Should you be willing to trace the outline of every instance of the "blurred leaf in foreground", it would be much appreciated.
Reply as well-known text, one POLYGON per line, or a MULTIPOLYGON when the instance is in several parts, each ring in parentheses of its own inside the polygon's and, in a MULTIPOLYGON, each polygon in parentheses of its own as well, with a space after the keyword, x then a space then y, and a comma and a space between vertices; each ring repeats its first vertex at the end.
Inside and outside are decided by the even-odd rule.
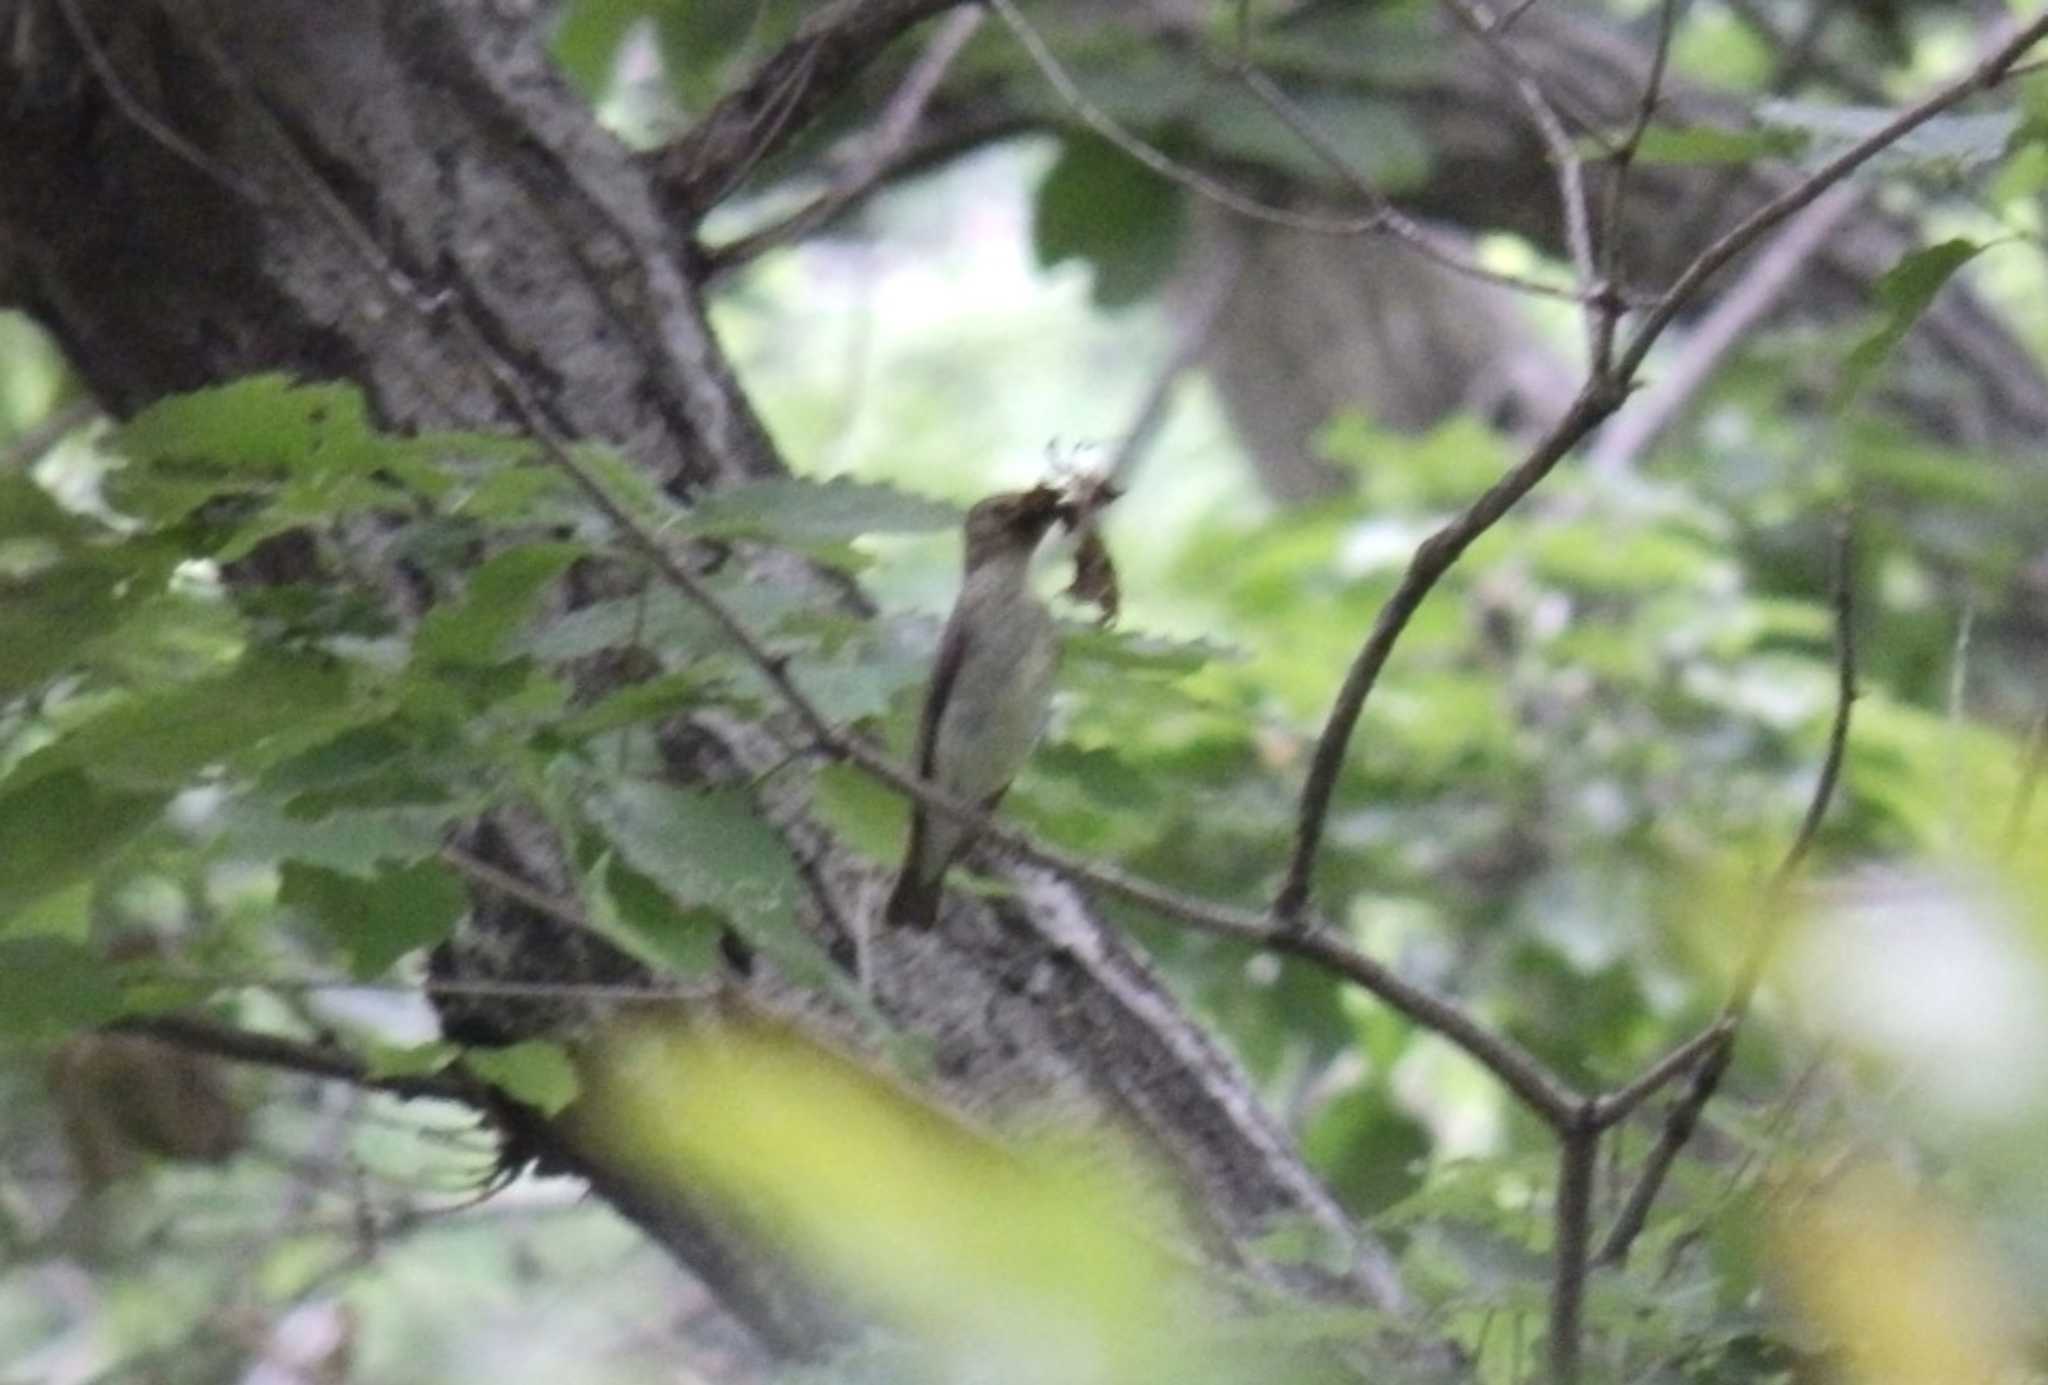
POLYGON ((794 1246, 823 1280, 908 1330, 930 1355, 935 1377, 1006 1384, 1285 1379, 1271 1360, 1257 1373, 1220 1346, 1215 1299, 1139 1218, 1162 1201, 1133 1168, 1096 1150, 1078 1159, 1072 1147, 1001 1148, 850 1062, 787 1035, 746 1026, 684 1032, 645 1025, 618 1030, 586 1056, 577 1119, 657 1184, 709 1190, 794 1246))

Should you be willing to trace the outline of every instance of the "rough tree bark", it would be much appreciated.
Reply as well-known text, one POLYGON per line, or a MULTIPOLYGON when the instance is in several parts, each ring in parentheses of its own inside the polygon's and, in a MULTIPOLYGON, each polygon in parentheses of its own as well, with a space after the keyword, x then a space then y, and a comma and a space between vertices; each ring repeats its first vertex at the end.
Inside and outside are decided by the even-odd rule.
MULTIPOLYGON (((170 393, 265 370, 356 381, 390 428, 521 428, 508 381, 561 433, 605 439, 684 498, 783 467, 706 322, 691 224, 678 216, 678 190, 727 187, 764 140, 805 113, 768 108, 776 77, 714 110, 690 139, 659 161, 635 159, 549 67, 543 40, 548 6, 532 0, 11 0, 0 13, 0 296, 46 325, 102 405, 119 417, 170 393)), ((1175 1177, 1207 1255, 1218 1265, 1327 1298, 1397 1307, 1401 1295, 1388 1259, 1351 1224, 1254 1097, 1244 1076, 1121 941, 1057 881, 1029 876, 1019 896, 937 936, 875 938, 869 960, 875 1003, 898 1025, 935 1043, 933 1099, 982 1123, 1056 1112, 1135 1140, 1175 1177), (1254 1243, 1278 1221, 1311 1222, 1346 1253, 1337 1272, 1270 1264, 1254 1243)), ((825 1350, 846 1324, 776 1253, 679 1191, 637 1185, 567 1123, 502 1112, 526 1150, 576 1173, 684 1261, 772 1351, 801 1357, 825 1350)), ((618 976, 623 959, 488 891, 443 967, 570 981, 618 976)), ((854 922, 875 912, 879 882, 785 801, 770 805, 805 864, 807 921, 839 956, 850 950, 854 922)), ((879 1, 821 7, 792 56, 817 100, 938 2, 879 1)), ((700 724, 673 728, 670 761, 683 777, 732 777, 781 753, 748 727, 700 724)), ((748 1001, 843 1044, 859 1040, 852 1021, 758 965, 728 983, 748 1001)), ((529 881, 560 884, 553 844, 508 817, 476 825, 470 845, 529 881)), ((372 536, 354 535, 352 562, 383 569, 394 608, 412 618, 436 597, 420 574, 381 561, 372 536)), ((319 546, 282 541, 242 567, 241 580, 318 580, 319 546)))

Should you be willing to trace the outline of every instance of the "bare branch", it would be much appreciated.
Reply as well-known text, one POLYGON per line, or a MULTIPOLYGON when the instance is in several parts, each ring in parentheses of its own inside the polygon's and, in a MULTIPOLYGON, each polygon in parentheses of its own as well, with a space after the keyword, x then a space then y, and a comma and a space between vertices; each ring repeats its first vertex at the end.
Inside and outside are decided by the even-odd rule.
POLYGON ((1733 1055, 1732 1030, 1711 1048, 1695 1072, 1690 1087, 1668 1112, 1657 1144, 1653 1147, 1594 1261, 1600 1266, 1619 1266, 1625 1263, 1634 1242, 1647 1223, 1649 1213, 1680 1152, 1690 1140, 1704 1109, 1715 1093, 1733 1055))
POLYGON ((983 22, 983 10, 967 6, 955 11, 940 27, 898 87, 873 130, 861 139, 860 147, 822 194, 787 217, 708 253, 707 274, 726 272, 829 222, 881 181, 917 131, 926 109, 949 67, 983 22))
MULTIPOLYGON (((1088 97, 1055 56, 1041 34, 1023 16, 1012 0, 986 0, 1064 101, 1088 127, 1149 170, 1196 195, 1254 221, 1304 233, 1345 237, 1385 234, 1450 270, 1521 292, 1579 302, 1579 293, 1550 284, 1488 269, 1439 244, 1419 224, 1394 212, 1341 157, 1337 165, 1347 178, 1363 183, 1372 209, 1359 216, 1329 217, 1273 206, 1246 195, 1177 160, 1135 135, 1088 97)), ((1326 157, 1327 141, 1311 140, 1311 148, 1326 157)), ((1271 108, 1287 120, 1285 104, 1271 108)))
POLYGON ((1680 1044, 1623 1087, 1595 1099, 1590 1118, 1595 1126, 1605 1130, 1623 1120, 1645 1101, 1691 1069, 1706 1053, 1733 1032, 1733 1023, 1723 1014, 1697 1034, 1680 1044))
POLYGON ((457 1073, 375 1077, 362 1059, 335 1046, 311 1043, 237 1028, 187 1016, 161 1015, 119 1021, 109 1027, 112 1031, 151 1038, 191 1052, 332 1080, 409 1099, 441 1099, 479 1107, 489 1104, 486 1087, 457 1073))
POLYGON ((1596 426, 1619 407, 1624 397, 1619 388, 1591 379, 1565 413, 1525 459, 1507 473, 1457 517, 1425 540, 1416 550, 1397 587, 1379 613, 1366 642, 1347 673, 1315 750, 1301 799, 1292 856, 1273 910, 1280 919, 1296 918, 1307 904, 1313 870, 1334 788, 1356 723, 1394 646, 1425 597, 1470 545, 1551 472, 1558 462, 1596 426))
POLYGON ((2002 82, 2015 62, 2048 33, 2048 11, 2037 15, 1967 73, 1949 82, 1820 166, 1814 172, 1749 215, 1700 253, 1652 306, 1622 352, 1615 371, 1622 380, 1632 379, 1660 335, 1703 285, 1731 260, 1753 246, 1763 235, 1819 198, 1823 193, 1919 127, 1971 97, 1992 90, 2002 82))
POLYGON ((1857 689, 1854 631, 1853 535, 1850 517, 1846 512, 1839 521, 1833 582, 1836 635, 1837 694, 1826 753, 1798 832, 1768 884, 1760 918, 1719 1019, 1702 1037, 1714 1036, 1685 1094, 1668 1110, 1662 1132, 1599 1253, 1599 1264, 1623 1263, 1679 1153, 1690 1139, 1707 1104, 1712 1100, 1732 1057, 1737 1030, 1750 1007, 1763 972, 1780 941, 1787 889, 1810 852, 1839 782, 1857 689))
POLYGON ((1782 235, 1767 244, 1737 282, 1698 323, 1656 381, 1634 405, 1609 423, 1589 452, 1587 466, 1595 475, 1614 475, 1626 471, 1686 409, 1734 346, 1769 313, 1798 273, 1826 241, 1832 230, 1863 201, 1861 190, 1846 184, 1837 186, 1795 218, 1782 235))
POLYGON ((1471 543, 1541 481, 1591 430, 1619 408, 1656 339, 1711 276, 1781 222, 1805 208, 1885 148, 1965 98, 1996 86, 2019 58, 2048 31, 2048 11, 2037 16, 1985 60, 1831 160, 1718 239, 1691 262, 1651 308, 1608 374, 1593 372, 1570 408, 1522 461, 1458 517, 1419 546, 1393 595, 1381 610, 1336 699, 1316 749, 1302 796, 1293 853, 1274 910, 1283 919, 1297 915, 1307 903, 1314 863, 1336 781, 1355 725, 1394 645, 1426 595, 1471 543))
MULTIPOLYGON (((1620 220, 1626 207, 1629 182, 1635 159, 1661 98, 1671 41, 1681 0, 1663 0, 1659 12, 1659 27, 1650 67, 1642 89, 1634 122, 1621 143, 1610 156, 1604 211, 1600 229, 1600 282, 1612 291, 1620 286, 1625 270, 1621 256, 1620 220)), ((1618 313, 1611 305, 1597 327, 1594 369, 1608 368, 1618 313)))
POLYGON ((1499 63, 1537 130, 1558 183, 1559 200, 1567 247, 1588 312, 1589 360, 1595 374, 1605 374, 1612 335, 1612 309, 1604 305, 1590 226, 1590 210, 1584 187, 1583 164, 1562 121, 1535 74, 1520 59, 1497 31, 1498 21, 1482 0, 1443 0, 1499 63))
POLYGON ((1599 1128, 1583 1118, 1561 1132, 1558 1182, 1555 1194, 1555 1224, 1548 1350, 1551 1385, 1574 1385, 1580 1375, 1583 1304, 1588 1268, 1592 1191, 1600 1138, 1599 1128))
POLYGON ((1245 63, 1233 69, 1248 91, 1373 208, 1379 221, 1371 230, 1389 236, 1424 259, 1465 277, 1521 292, 1577 301, 1582 294, 1490 268, 1459 252, 1454 246, 1393 206, 1351 158, 1266 73, 1245 63))
POLYGON ((919 803, 972 826, 977 837, 1025 861, 1045 866, 1067 879, 1148 908, 1168 920, 1209 933, 1236 938, 1308 960, 1370 992, 1393 1009, 1465 1050, 1526 1102, 1547 1123, 1558 1125, 1569 1118, 1583 1100, 1536 1058, 1509 1039, 1492 1032, 1452 1002, 1410 982, 1345 942, 1334 929, 1320 922, 1289 923, 1183 893, 1112 867, 1045 846, 1027 833, 993 818, 981 809, 936 788, 865 744, 848 740, 835 747, 849 762, 919 803))

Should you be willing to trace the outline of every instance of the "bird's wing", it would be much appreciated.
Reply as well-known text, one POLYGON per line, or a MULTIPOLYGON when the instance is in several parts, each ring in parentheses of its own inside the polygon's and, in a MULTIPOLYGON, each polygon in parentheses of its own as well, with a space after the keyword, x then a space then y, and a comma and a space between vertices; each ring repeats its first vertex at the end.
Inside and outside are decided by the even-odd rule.
POLYGON ((928 780, 934 779, 937 744, 942 717, 964 663, 971 639, 967 623, 961 619, 957 607, 942 633, 920 719, 916 759, 918 773, 928 780))

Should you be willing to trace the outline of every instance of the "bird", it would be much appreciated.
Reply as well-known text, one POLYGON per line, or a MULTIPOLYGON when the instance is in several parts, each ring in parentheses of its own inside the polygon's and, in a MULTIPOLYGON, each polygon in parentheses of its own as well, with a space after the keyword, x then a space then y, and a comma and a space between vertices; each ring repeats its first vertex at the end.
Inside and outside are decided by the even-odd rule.
MULTIPOLYGON (((925 780, 959 799, 992 810, 1028 757, 1047 721, 1059 656, 1059 638, 1053 616, 1030 586, 1031 560, 1050 527, 1067 513, 1068 502, 1051 486, 991 495, 971 507, 965 519, 962 589, 942 633, 925 695, 916 745, 916 769, 925 780)), ((913 805, 906 856, 883 915, 891 925, 929 928, 936 924, 945 872, 974 839, 970 826, 918 803, 913 805)))

